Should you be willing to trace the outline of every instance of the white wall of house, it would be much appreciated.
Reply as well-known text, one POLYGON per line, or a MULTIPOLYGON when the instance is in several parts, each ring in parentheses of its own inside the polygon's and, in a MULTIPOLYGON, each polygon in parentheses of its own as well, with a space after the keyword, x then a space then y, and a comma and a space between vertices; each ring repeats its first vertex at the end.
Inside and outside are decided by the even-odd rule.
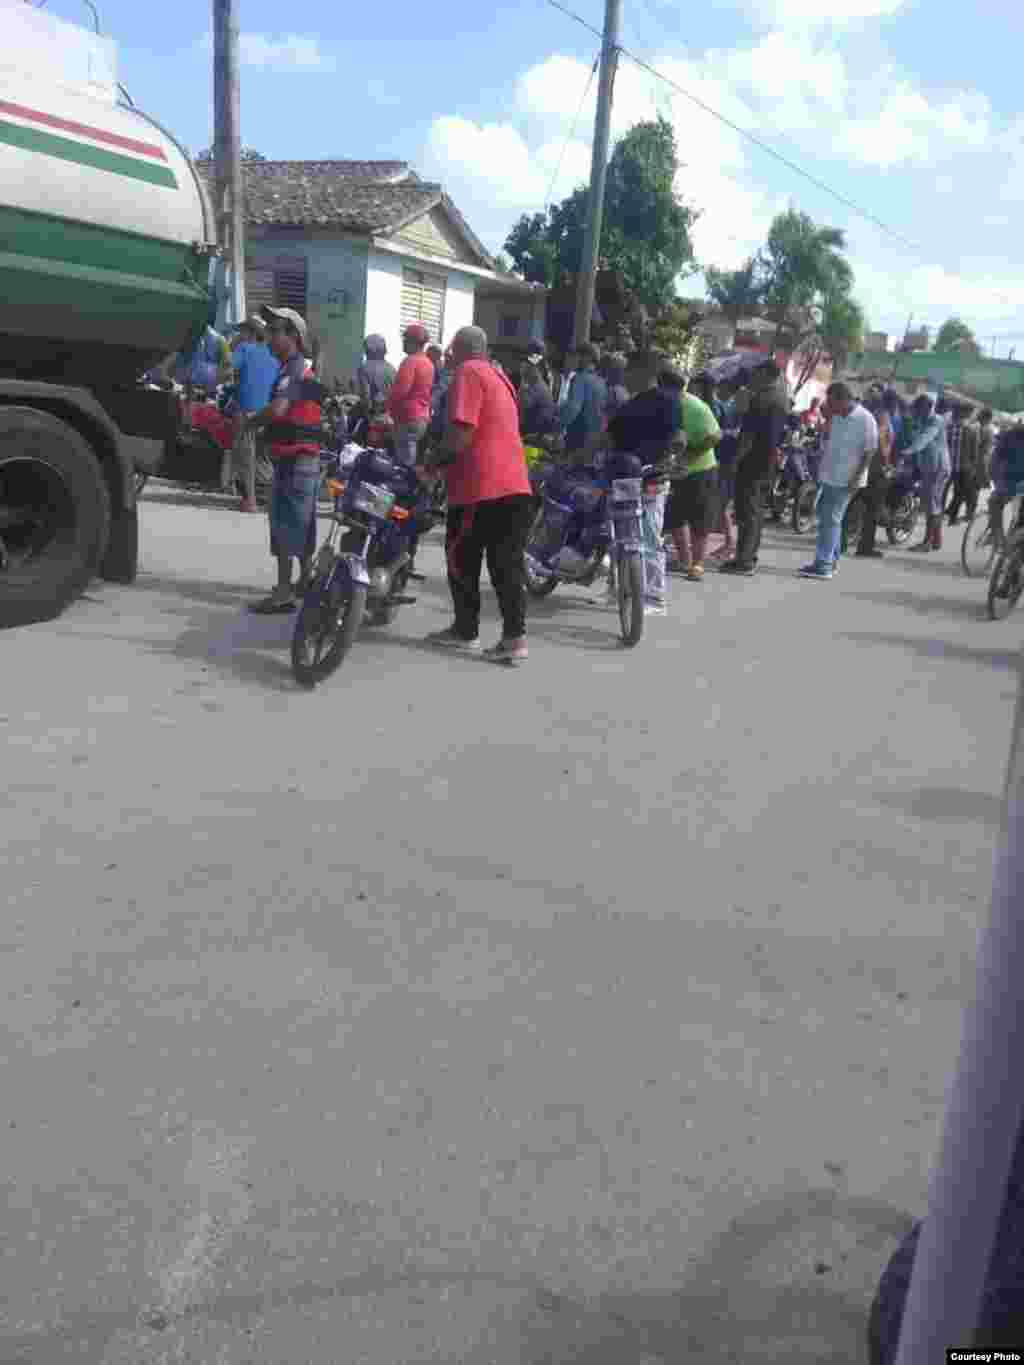
POLYGON ((465 326, 472 325, 474 321, 476 280, 471 276, 454 270, 449 273, 446 301, 443 345, 447 346, 453 338, 458 330, 465 326))
POLYGON ((401 309, 403 267, 446 277, 443 333, 441 339, 431 337, 445 347, 460 328, 473 322, 475 279, 471 275, 395 254, 374 247, 369 253, 367 273, 365 330, 367 335, 378 334, 385 338, 392 363, 398 365, 403 355, 401 309))

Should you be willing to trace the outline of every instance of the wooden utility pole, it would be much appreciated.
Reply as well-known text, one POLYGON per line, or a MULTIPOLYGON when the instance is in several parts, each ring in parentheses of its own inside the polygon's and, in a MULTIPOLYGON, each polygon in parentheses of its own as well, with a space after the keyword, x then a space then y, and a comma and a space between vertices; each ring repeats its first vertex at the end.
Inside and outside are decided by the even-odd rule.
POLYGON ((589 341, 595 297, 596 276, 600 249, 606 177, 610 139, 610 125, 613 90, 620 46, 622 0, 606 0, 603 42, 600 60, 598 91, 592 154, 591 178, 580 275, 578 280, 574 332, 574 343, 578 345, 589 341))
POLYGON ((230 293, 226 314, 228 324, 239 324, 245 318, 245 220, 240 128, 240 67, 239 56, 240 32, 238 0, 213 0, 214 86, 214 156, 218 239, 224 253, 230 293))

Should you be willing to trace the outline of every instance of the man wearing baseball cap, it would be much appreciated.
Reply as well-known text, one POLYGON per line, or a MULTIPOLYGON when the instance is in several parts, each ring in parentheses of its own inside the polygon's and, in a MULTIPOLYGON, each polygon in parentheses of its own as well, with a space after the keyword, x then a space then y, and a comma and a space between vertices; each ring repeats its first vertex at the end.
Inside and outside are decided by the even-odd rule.
POLYGON ((249 608, 260 614, 290 613, 296 605, 292 574, 292 559, 300 560, 299 591, 308 575, 315 549, 317 496, 321 477, 320 466, 321 414, 325 390, 307 368, 308 329, 302 316, 290 308, 262 309, 267 318, 270 348, 281 367, 267 406, 248 420, 251 427, 266 429, 274 472, 270 508, 270 550, 277 563, 277 584, 271 594, 249 608))
POLYGON ((431 402, 435 378, 434 365, 424 351, 429 339, 429 333, 421 322, 413 322, 406 327, 403 334, 403 346, 406 356, 401 365, 388 399, 388 411, 395 424, 395 455, 398 462, 410 468, 416 465, 419 443, 425 432, 431 415, 431 402))
POLYGON ((280 366, 267 345, 267 326, 265 318, 253 315, 240 325, 237 338, 232 345, 232 357, 238 380, 238 416, 236 438, 232 456, 244 476, 245 491, 241 510, 254 513, 258 510, 255 498, 256 470, 256 435, 246 420, 264 409, 269 401, 280 366))

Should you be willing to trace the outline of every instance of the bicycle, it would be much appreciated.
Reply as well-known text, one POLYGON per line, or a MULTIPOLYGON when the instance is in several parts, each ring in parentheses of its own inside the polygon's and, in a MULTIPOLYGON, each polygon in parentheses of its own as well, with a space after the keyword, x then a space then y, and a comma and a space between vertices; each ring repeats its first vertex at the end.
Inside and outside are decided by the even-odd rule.
POLYGON ((967 577, 988 576, 1001 546, 1004 533, 1002 528, 993 528, 988 508, 975 512, 966 525, 961 546, 961 563, 967 577))
POLYGON ((987 598, 987 608, 990 619, 998 620, 1008 616, 1024 593, 1024 526, 1022 522, 1022 508, 1024 504, 1024 483, 1016 485, 1012 501, 1012 515, 1010 529, 1006 534, 990 574, 987 598))

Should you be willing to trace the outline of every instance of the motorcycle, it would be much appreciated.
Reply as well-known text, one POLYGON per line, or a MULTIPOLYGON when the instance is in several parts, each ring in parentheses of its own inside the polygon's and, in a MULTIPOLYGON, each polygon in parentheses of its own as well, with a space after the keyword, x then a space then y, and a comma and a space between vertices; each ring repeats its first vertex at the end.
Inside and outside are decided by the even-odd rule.
MULTIPOLYGON (((904 545, 913 537, 922 515, 921 478, 912 460, 903 459, 887 476, 887 485, 878 524, 885 529, 889 543, 894 546, 904 545)), ((843 542, 844 552, 855 553, 859 541, 865 513, 868 490, 863 489, 851 501, 844 521, 843 542)))
POLYGON ((316 556, 296 622, 291 649, 292 672, 301 685, 311 688, 334 673, 346 658, 364 618, 373 626, 391 625, 400 606, 416 600, 406 594, 416 540, 435 524, 430 490, 421 485, 414 471, 401 466, 379 449, 363 449, 343 468, 339 462, 327 480, 327 490, 335 500, 328 535, 316 556))
POLYGON ((815 434, 805 435, 797 432, 783 447, 784 460, 781 468, 771 482, 770 493, 770 510, 774 522, 782 522, 788 510, 794 532, 804 534, 809 528, 813 518, 817 495, 817 476, 822 457, 820 437, 815 434))
POLYGON ((526 586, 532 597, 545 598, 560 582, 588 586, 606 574, 604 560, 609 556, 615 580, 622 640, 629 647, 635 646, 642 636, 644 617, 644 566, 642 556, 642 499, 645 491, 654 491, 653 466, 640 466, 639 460, 617 458, 599 470, 592 466, 554 470, 545 483, 542 507, 535 520, 525 554, 526 586))
POLYGON ((556 467, 556 457, 561 451, 563 444, 561 436, 542 436, 536 437, 527 435, 523 437, 524 451, 534 503, 535 514, 543 507, 544 490, 548 479, 554 474, 556 467))

